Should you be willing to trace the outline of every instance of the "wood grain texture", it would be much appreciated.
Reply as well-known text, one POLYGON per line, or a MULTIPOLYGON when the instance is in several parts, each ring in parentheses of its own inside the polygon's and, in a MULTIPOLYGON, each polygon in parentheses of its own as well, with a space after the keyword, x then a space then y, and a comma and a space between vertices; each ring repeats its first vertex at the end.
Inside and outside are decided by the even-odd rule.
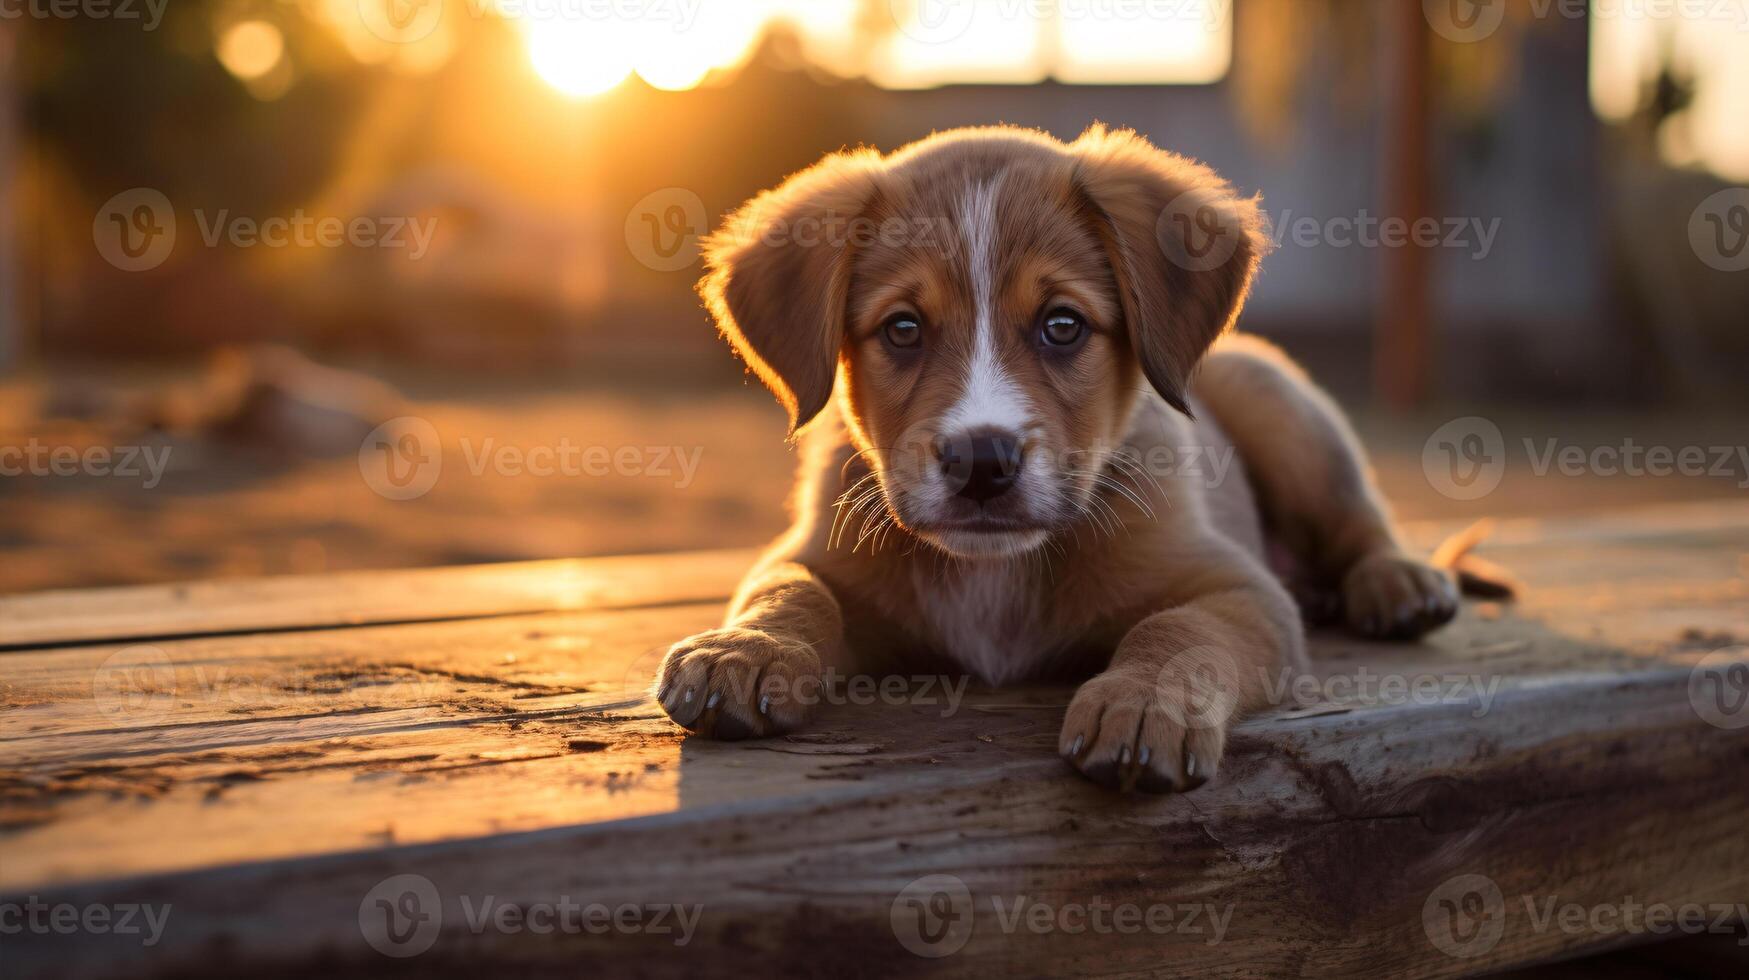
POLYGON ((0 651, 65 644, 444 620, 562 610, 617 608, 726 599, 751 559, 751 551, 729 550, 693 553, 668 559, 636 557, 528 562, 382 573, 360 572, 126 587, 102 590, 101 599, 84 590, 59 590, 0 598, 0 651))
MULTIPOLYGON (((496 597, 538 595, 537 566, 371 575, 297 582, 312 627, 239 584, 212 587, 216 615, 267 630, 179 628, 175 639, 131 641, 161 619, 101 592, 57 595, 64 623, 111 607, 109 640, 0 653, 0 902, 170 906, 161 942, 143 949, 139 936, 0 933, 6 975, 450 972, 512 967, 534 974, 1007 974, 1445 976, 1503 968, 1646 939, 1631 928, 1568 929, 1538 918, 1548 906, 1748 903, 1749 708, 1728 712, 1696 664, 1749 664, 1749 507, 1715 505, 1503 528, 1487 553, 1522 576, 1531 589, 1518 607, 1473 606, 1428 644, 1395 646, 1316 636, 1314 674, 1236 730, 1225 770, 1198 793, 1165 799, 1117 799, 1078 781, 1052 752, 1070 688, 960 689, 952 679, 916 678, 826 706, 809 731, 769 742, 720 744, 682 738, 644 694, 666 643, 717 620, 720 597, 686 601, 707 576, 689 556, 625 561, 650 587, 621 585, 607 604, 534 610, 464 599, 479 614, 401 623, 425 599, 396 599, 404 574, 471 584, 496 597), (671 932, 542 933, 470 921, 486 901, 496 909, 628 905, 645 924, 668 905, 697 911, 687 943, 671 932), (381 956, 381 882, 406 873, 431 882, 434 945, 408 960, 381 956), (396 622, 347 627, 348 593, 396 622), (1460 922, 1442 902, 1481 912, 1460 922), (492 571, 519 583, 493 592, 492 571)), ((597 581, 596 563, 564 563, 578 580, 597 581)))

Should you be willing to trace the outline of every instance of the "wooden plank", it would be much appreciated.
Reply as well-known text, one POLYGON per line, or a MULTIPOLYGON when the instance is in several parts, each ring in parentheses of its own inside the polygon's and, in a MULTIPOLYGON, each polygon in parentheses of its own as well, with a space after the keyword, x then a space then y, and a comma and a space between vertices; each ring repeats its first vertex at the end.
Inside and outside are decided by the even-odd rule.
MULTIPOLYGON (((442 917, 434 951, 417 961, 424 970, 484 964, 709 975, 757 965, 807 974, 893 972, 911 965, 950 975, 1056 972, 1072 965, 1115 974, 1449 976, 1633 939, 1537 929, 1520 897, 1577 904, 1736 902, 1749 886, 1749 846, 1739 832, 1749 784, 1719 777, 1749 754, 1749 736, 1709 727, 1686 708, 1687 671, 1669 671, 1508 692, 1479 720, 1468 706, 1377 706, 1332 716, 1260 719, 1240 726, 1227 776, 1194 796, 1157 800, 1115 799, 1072 778, 1050 756, 1055 711, 999 710, 950 720, 946 734, 875 708, 851 708, 824 736, 880 734, 882 752, 828 757, 836 772, 860 778, 816 781, 806 794, 748 795, 736 804, 678 808, 661 817, 582 824, 539 832, 31 892, 46 904, 169 904, 173 928, 145 952, 116 937, 19 936, 8 953, 21 975, 112 967, 214 973, 312 964, 359 975, 384 967, 359 926, 373 888, 395 875, 418 874, 437 890, 442 917), (472 932, 467 915, 487 899, 502 904, 678 905, 701 909, 697 937, 678 948, 669 936, 472 932), (1484 875, 1501 890, 1502 935, 1475 959, 1446 956, 1423 918, 1430 899, 1458 875, 1484 875), (1095 904, 1208 909, 1199 932, 1082 933, 1005 927, 1004 914, 1022 900, 1054 910, 1095 904), (906 888, 963 884, 971 923, 966 943, 938 962, 914 958, 906 888), (1227 919, 1217 941, 1212 918, 1227 919)), ((690 771, 754 755, 756 747, 704 745, 683 748, 674 792, 687 793, 690 771)), ((762 753, 760 770, 823 765, 813 757, 762 753)))
POLYGON ((22 100, 19 41, 20 29, 14 22, 0 23, 0 374, 17 369, 26 352, 24 284, 20 268, 22 230, 18 216, 18 175, 21 154, 19 116, 22 100))
MULTIPOLYGON (((143 950, 136 936, 0 935, 9 977, 91 972, 379 971, 392 964, 369 945, 372 888, 396 873, 421 874, 442 896, 438 945, 410 963, 424 973, 520 964, 532 971, 857 973, 1107 972, 1242 975, 1454 975, 1633 941, 1637 937, 1539 928, 1521 902, 1720 902, 1749 895, 1749 861, 1739 832, 1749 789, 1739 778, 1749 727, 1728 727, 1691 697, 1695 665, 1708 656, 1747 658, 1749 509, 1742 506, 1504 527, 1492 551, 1531 583, 1522 607, 1474 606, 1429 645, 1393 646, 1317 636, 1315 684, 1284 692, 1280 709, 1239 726, 1224 774, 1194 795, 1160 800, 1117 799, 1076 781, 1052 753, 1069 687, 963 692, 913 682, 880 703, 831 705, 810 731, 789 739, 728 745, 682 739, 642 694, 665 644, 721 615, 711 602, 13 651, 0 686, 0 901, 172 905, 163 940, 143 950), (470 928, 467 912, 489 895, 497 903, 666 903, 702 907, 694 938, 628 933, 557 935, 470 928), (1230 916, 1218 942, 1203 932, 1036 932, 1005 917, 1022 897, 1053 912, 1090 904, 1213 908, 1230 916), (1442 953, 1424 916, 1441 883, 1461 874, 1485 874, 1501 891, 1501 936, 1471 959, 1442 953), (965 947, 939 960, 914 956, 914 881, 931 874, 956 877, 973 899, 965 947)), ((388 589, 389 575, 334 588, 388 589)), ((308 582, 315 609, 339 605, 308 582)))
MULTIPOLYGON (((651 604, 725 600, 754 557, 753 550, 727 550, 672 556, 639 556, 581 561, 539 561, 434 569, 358 572, 83 590, 60 590, 0 598, 0 652, 57 645, 427 621, 592 608, 627 608, 651 604)), ((1497 551, 1567 539, 1628 542, 1687 529, 1705 532, 1749 528, 1749 512, 1731 501, 1653 507, 1622 515, 1555 521, 1528 519, 1502 521, 1488 547, 1497 551)), ((1404 528, 1410 540, 1428 551, 1462 526, 1449 522, 1418 522, 1404 528)))
POLYGON ((693 553, 677 558, 635 557, 548 561, 406 571, 280 576, 253 579, 104 589, 100 599, 88 590, 61 590, 0 598, 0 651, 66 644, 426 621, 591 608, 596 609, 725 600, 751 560, 752 552, 731 550, 693 553))

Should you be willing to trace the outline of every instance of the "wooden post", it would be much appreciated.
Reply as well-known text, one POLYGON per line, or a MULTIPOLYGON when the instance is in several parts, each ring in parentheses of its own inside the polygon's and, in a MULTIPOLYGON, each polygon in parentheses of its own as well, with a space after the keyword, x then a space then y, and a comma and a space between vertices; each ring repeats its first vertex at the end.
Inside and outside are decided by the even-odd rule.
POLYGON ((18 223, 15 211, 18 145, 16 110, 19 90, 17 60, 20 55, 17 29, 11 22, 0 22, 0 374, 16 368, 23 348, 22 306, 18 293, 20 288, 17 245, 18 223))
MULTIPOLYGON (((1385 46, 1381 176, 1384 217, 1413 223, 1430 213, 1433 194, 1429 164, 1430 106, 1430 29, 1423 16, 1423 4, 1407 0, 1382 0, 1385 46)), ((1432 321, 1431 252, 1410 242, 1381 250, 1381 285, 1375 319, 1373 368, 1375 394, 1391 409, 1410 409, 1422 403, 1428 395, 1432 321)))

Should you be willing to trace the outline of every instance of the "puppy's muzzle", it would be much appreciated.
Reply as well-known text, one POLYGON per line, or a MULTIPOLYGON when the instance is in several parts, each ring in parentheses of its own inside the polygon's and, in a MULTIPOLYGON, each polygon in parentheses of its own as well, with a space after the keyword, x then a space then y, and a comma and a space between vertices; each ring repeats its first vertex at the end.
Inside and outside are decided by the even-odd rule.
POLYGON ((978 429, 935 440, 933 447, 940 470, 947 485, 956 495, 979 504, 998 498, 1009 491, 1019 481, 1024 451, 1021 441, 1013 433, 995 429, 978 429))

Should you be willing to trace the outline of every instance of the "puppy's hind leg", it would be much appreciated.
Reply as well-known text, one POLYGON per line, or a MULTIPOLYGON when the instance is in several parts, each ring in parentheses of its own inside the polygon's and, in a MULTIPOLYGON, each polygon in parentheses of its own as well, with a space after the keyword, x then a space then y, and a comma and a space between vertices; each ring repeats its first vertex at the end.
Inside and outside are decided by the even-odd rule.
POLYGON ((1339 407, 1278 349, 1254 337, 1235 333, 1222 340, 1205 358, 1192 390, 1237 446, 1252 479, 1270 533, 1291 551, 1307 578, 1301 594, 1326 597, 1330 609, 1307 608, 1308 620, 1338 618, 1361 635, 1382 638, 1414 638, 1448 622, 1457 611, 1458 591, 1451 574, 1409 557, 1401 547, 1387 506, 1374 483, 1364 453, 1339 407))

